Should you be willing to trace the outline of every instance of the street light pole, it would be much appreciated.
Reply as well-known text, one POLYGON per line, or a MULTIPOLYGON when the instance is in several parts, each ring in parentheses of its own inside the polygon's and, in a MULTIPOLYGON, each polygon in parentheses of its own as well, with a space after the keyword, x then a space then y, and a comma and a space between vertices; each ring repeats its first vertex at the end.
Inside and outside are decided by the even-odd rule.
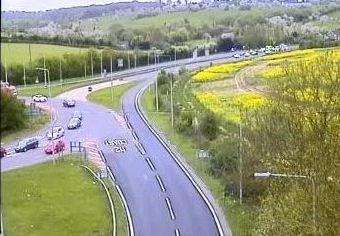
POLYGON ((170 97, 171 105, 171 119, 172 129, 174 126, 174 114, 173 99, 173 74, 171 74, 170 89, 170 93, 171 99, 170 97))
POLYGON ((113 81, 112 66, 113 68, 112 62, 113 64, 112 60, 112 56, 111 54, 110 63, 111 63, 110 66, 111 82, 111 99, 113 103, 114 98, 113 97, 113 81))
POLYGON ((59 72, 60 80, 61 88, 63 86, 62 71, 62 61, 60 56, 59 67, 59 72))
POLYGON ((44 71, 44 78, 45 88, 47 85, 46 70, 46 65, 45 54, 43 57, 44 71))
POLYGON ((285 174, 279 174, 267 172, 263 172, 265 173, 254 173, 254 177, 263 178, 275 177, 292 178, 309 179, 312 183, 313 201, 312 205, 313 211, 313 220, 314 234, 317 235, 317 231, 316 212, 316 186, 314 178, 308 177, 304 175, 285 174))
POLYGON ((24 85, 26 88, 26 75, 25 66, 23 62, 23 79, 24 85))
POLYGON ((241 150, 242 138, 242 132, 241 125, 239 122, 239 141, 238 150, 239 168, 239 200, 240 204, 242 204, 243 192, 243 183, 242 185, 243 179, 243 172, 242 165, 243 163, 241 150))

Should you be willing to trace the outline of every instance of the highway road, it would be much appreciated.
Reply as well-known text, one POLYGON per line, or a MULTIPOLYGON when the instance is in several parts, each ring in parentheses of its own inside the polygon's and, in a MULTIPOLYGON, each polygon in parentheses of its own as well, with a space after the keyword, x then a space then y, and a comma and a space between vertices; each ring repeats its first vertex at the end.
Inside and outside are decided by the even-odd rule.
MULTIPOLYGON (((140 82, 123 96, 122 111, 111 111, 104 107, 86 101, 87 87, 80 88, 62 94, 51 100, 55 123, 65 127, 65 135, 62 139, 67 143, 71 141, 93 141, 97 142, 126 198, 131 213, 135 235, 232 235, 229 228, 218 208, 207 192, 191 172, 190 174, 179 161, 180 157, 175 157, 149 127, 140 112, 138 106, 138 96, 143 89, 154 81, 160 64, 135 75, 126 76, 122 81, 114 81, 115 85, 132 81, 140 82), (82 126, 76 130, 67 130, 67 124, 75 109, 83 112, 83 119, 82 126), (125 139, 127 143, 124 152, 118 152, 114 147, 107 144, 107 140, 125 139), (61 105, 64 98, 71 98, 76 100, 76 108, 66 108, 61 105)), ((43 146, 48 143, 44 135, 47 128, 35 134, 41 138, 41 144, 39 148, 7 157, 1 159, 1 171, 5 171, 50 160, 43 152, 43 146)), ((210 56, 204 61, 188 64, 194 62, 189 60, 179 61, 164 65, 168 71, 176 72, 184 64, 189 69, 195 69, 199 67, 209 65, 212 59, 215 63, 233 60, 232 54, 210 56)), ((93 91, 110 86, 110 82, 93 85, 93 91)))

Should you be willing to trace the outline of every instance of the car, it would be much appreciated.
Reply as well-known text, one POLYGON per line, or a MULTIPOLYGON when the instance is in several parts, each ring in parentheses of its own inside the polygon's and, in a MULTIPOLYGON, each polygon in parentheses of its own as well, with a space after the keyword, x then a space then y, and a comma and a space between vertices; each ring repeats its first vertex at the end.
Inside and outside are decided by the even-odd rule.
POLYGON ((240 58, 240 55, 236 53, 236 54, 233 55, 234 58, 240 58))
POLYGON ((90 85, 88 88, 88 92, 92 92, 92 87, 90 85))
POLYGON ((64 136, 65 131, 63 127, 59 126, 55 126, 57 127, 53 127, 52 130, 48 131, 46 136, 48 140, 52 140, 57 139, 63 136, 64 136))
POLYGON ((245 52, 244 56, 246 57, 250 57, 250 53, 249 52, 245 52))
POLYGON ((79 111, 75 111, 72 117, 73 118, 79 118, 77 119, 82 120, 82 113, 79 111))
POLYGON ((259 53, 257 51, 253 50, 251 50, 250 53, 250 55, 257 55, 259 53))
POLYGON ((1 147, 0 150, 0 158, 5 157, 7 154, 7 152, 5 148, 1 147))
POLYGON ((65 143, 61 140, 57 140, 59 141, 53 141, 45 146, 44 151, 47 154, 53 154, 58 153, 65 150, 65 143))
POLYGON ((35 94, 37 95, 33 95, 32 98, 34 102, 47 102, 47 97, 43 95, 39 94, 35 94))
POLYGON ((75 107, 75 102, 76 104, 75 100, 69 99, 65 99, 63 102, 63 106, 66 107, 75 107))
POLYGON ((21 152, 25 152, 30 149, 34 149, 38 147, 39 145, 39 140, 37 138, 33 137, 34 138, 30 138, 20 141, 16 147, 15 146, 15 151, 16 153, 21 152))
POLYGON ((67 129, 76 129, 80 127, 81 125, 81 120, 77 118, 73 117, 74 118, 71 118, 69 122, 67 127, 69 128, 67 129))

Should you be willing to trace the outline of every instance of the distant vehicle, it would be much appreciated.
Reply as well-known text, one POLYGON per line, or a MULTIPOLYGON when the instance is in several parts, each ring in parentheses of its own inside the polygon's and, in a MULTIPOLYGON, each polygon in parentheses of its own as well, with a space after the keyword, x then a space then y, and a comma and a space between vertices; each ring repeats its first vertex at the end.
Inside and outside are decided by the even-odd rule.
POLYGON ((88 92, 92 92, 92 87, 90 85, 88 88, 88 92))
POLYGON ((43 95, 39 94, 34 95, 32 97, 34 102, 46 102, 47 101, 47 97, 43 95))
POLYGON ((267 55, 272 53, 272 51, 268 50, 267 49, 264 53, 267 55))
POLYGON ((82 113, 79 111, 75 111, 72 117, 75 118, 79 118, 77 119, 82 120, 82 113))
POLYGON ((250 55, 257 55, 259 53, 257 51, 253 50, 251 50, 250 53, 250 55))
POLYGON ((56 141, 46 145, 44 149, 45 153, 48 154, 53 154, 58 153, 64 150, 65 148, 65 143, 61 140, 57 140, 59 141, 56 141))
POLYGON ((7 154, 7 152, 5 148, 1 147, 0 150, 0 158, 5 157, 7 154))
POLYGON ((75 100, 67 99, 63 101, 63 106, 66 107, 75 107, 75 102, 76 104, 75 100))
POLYGON ((33 137, 34 138, 29 138, 21 141, 19 142, 15 149, 15 152, 25 152, 30 149, 34 149, 38 147, 39 146, 39 142, 37 138, 33 137))
POLYGON ((47 136, 46 134, 48 140, 52 140, 57 139, 63 136, 64 136, 65 131, 62 126, 57 126, 55 127, 51 130, 47 132, 47 136))
POLYGON ((246 57, 250 57, 251 54, 249 52, 245 52, 244 55, 246 57))
POLYGON ((234 58, 240 58, 240 55, 236 53, 236 54, 233 55, 234 58))
POLYGON ((69 128, 67 129, 76 129, 80 127, 81 125, 81 120, 77 118, 71 118, 69 122, 67 127, 69 128))

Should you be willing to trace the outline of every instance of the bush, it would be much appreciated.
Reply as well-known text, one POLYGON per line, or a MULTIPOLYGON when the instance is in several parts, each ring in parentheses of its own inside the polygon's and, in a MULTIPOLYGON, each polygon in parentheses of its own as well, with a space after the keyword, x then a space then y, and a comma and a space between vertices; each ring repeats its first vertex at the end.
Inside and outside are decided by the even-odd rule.
POLYGON ((26 118, 24 111, 25 111, 25 106, 21 103, 14 97, 4 92, 1 92, 1 133, 20 129, 24 127, 25 126, 26 118))
POLYGON ((208 111, 204 113, 202 119, 201 117, 200 127, 199 127, 201 134, 203 134, 204 137, 211 141, 212 140, 213 140, 217 137, 218 133, 219 120, 218 119, 214 112, 208 111))

